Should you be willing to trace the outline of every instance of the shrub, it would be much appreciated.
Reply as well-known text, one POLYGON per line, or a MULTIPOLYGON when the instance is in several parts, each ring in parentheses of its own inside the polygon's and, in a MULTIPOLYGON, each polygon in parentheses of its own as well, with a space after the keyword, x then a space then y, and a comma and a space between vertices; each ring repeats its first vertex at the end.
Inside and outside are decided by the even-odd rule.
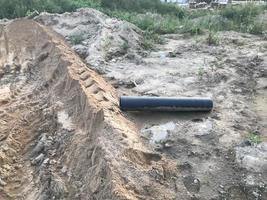
POLYGON ((7 0, 1 0, 0 3, 0 18, 11 18, 22 17, 26 16, 27 12, 31 11, 36 10, 40 12, 44 11, 61 13, 67 11, 72 11, 76 9, 77 7, 75 1, 67 0, 45 0, 47 1, 39 0, 11 0, 13 1, 7 0))
POLYGON ((101 1, 99 0, 74 0, 73 3, 77 9, 78 8, 87 7, 100 8, 101 4, 101 1))
POLYGON ((207 44, 210 45, 216 45, 214 46, 219 45, 219 39, 218 35, 214 32, 213 31, 209 31, 209 33, 207 39, 207 44))
POLYGON ((247 5, 239 6, 229 6, 223 9, 218 11, 212 12, 202 11, 207 14, 197 18, 196 19, 194 14, 184 19, 182 23, 183 24, 180 29, 180 33, 189 33, 193 35, 198 34, 202 34, 206 29, 213 32, 229 30, 252 33, 253 34, 262 34, 266 29, 266 25, 263 20, 259 20, 257 16, 263 11, 262 7, 250 4, 247 5))
POLYGON ((180 20, 176 17, 171 15, 167 15, 163 16, 155 13, 145 13, 147 14, 132 13, 120 11, 110 11, 106 13, 110 15, 110 16, 118 18, 129 22, 134 24, 141 29, 146 31, 151 32, 158 34, 162 34, 175 33, 178 31, 178 27, 180 23, 180 20))
POLYGON ((179 32, 182 33, 189 33, 191 35, 198 35, 203 33, 204 31, 204 30, 201 24, 195 21, 188 18, 187 18, 183 21, 183 25, 179 28, 179 32))
POLYGON ((144 49, 148 49, 146 50, 153 49, 154 47, 155 42, 157 44, 163 44, 164 41, 163 41, 162 37, 155 33, 147 31, 145 31, 144 34, 144 38, 143 45, 144 49))
POLYGON ((226 8, 221 10, 220 15, 237 23, 244 24, 244 23, 247 24, 255 17, 260 14, 261 10, 261 8, 260 7, 255 5, 256 4, 247 4, 245 5, 241 5, 235 6, 231 5, 226 7, 226 8))
POLYGON ((264 33, 267 29, 266 21, 265 23, 264 21, 259 19, 255 19, 248 27, 247 33, 248 32, 252 34, 260 35, 264 33))
POLYGON ((176 16, 180 18, 184 17, 186 15, 186 11, 184 9, 177 6, 173 4, 167 4, 163 3, 159 0, 101 0, 101 6, 108 9, 115 10, 119 10, 142 13, 149 11, 154 12, 165 15, 165 14, 172 15, 176 16))
POLYGON ((170 16, 162 16, 164 17, 154 14, 146 14, 144 15, 139 15, 135 17, 132 21, 135 24, 140 28, 144 30, 149 30, 147 31, 153 32, 159 34, 166 34, 173 33, 177 32, 179 24, 179 20, 177 18, 170 16))
POLYGON ((74 35, 70 36, 70 40, 71 44, 77 45, 78 44, 82 44, 80 43, 84 40, 83 35, 84 34, 80 34, 78 35, 74 35))

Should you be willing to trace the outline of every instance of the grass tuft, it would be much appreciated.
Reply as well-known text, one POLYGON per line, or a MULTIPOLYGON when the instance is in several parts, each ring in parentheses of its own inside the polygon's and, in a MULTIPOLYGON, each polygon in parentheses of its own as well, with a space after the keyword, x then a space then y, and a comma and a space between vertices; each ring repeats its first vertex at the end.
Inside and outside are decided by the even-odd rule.
POLYGON ((254 132, 253 132, 249 134, 249 141, 253 144, 259 144, 263 141, 262 137, 258 134, 257 134, 254 132))

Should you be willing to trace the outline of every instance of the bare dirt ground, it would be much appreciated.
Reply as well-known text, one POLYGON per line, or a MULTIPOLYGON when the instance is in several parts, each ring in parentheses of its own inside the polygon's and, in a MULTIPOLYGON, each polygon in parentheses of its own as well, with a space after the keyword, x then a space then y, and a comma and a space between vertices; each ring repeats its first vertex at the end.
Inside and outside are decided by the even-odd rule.
POLYGON ((160 199, 194 199, 267 200, 267 120, 266 99, 267 41, 262 37, 232 32, 224 32, 219 35, 219 45, 209 46, 206 41, 206 35, 194 38, 186 38, 179 35, 165 35, 165 45, 159 45, 155 51, 149 52, 142 51, 142 32, 132 25, 108 17, 91 9, 84 9, 78 12, 59 15, 49 15, 45 13, 35 19, 60 33, 86 62, 87 66, 61 38, 47 28, 35 22, 27 20, 19 20, 0 26, 0 192, 0 199, 160 199), (122 94, 132 95, 173 96, 208 96, 214 98, 215 108, 211 113, 122 113, 118 107, 118 96, 122 94), (90 69, 91 67, 101 73, 104 79, 90 69), (262 140, 258 143, 250 136, 256 136, 262 140))

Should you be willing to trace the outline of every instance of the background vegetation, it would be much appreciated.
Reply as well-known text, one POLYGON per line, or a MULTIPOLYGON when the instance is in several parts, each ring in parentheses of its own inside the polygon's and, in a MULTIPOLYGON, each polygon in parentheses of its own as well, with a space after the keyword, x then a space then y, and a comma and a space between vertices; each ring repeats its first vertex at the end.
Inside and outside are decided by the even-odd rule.
POLYGON ((206 32, 213 33, 224 30, 231 30, 256 34, 266 34, 267 27, 266 20, 260 16, 267 10, 267 5, 261 5, 249 4, 236 6, 230 5, 223 9, 207 10, 191 10, 179 7, 172 4, 161 3, 160 0, 0 0, 0 18, 10 18, 23 17, 36 10, 39 12, 45 11, 55 13, 70 12, 82 7, 93 7, 111 16, 119 18, 130 22, 136 25, 140 28, 145 31, 145 36, 147 40, 147 47, 149 48, 153 42, 161 42, 159 35, 171 33, 181 33, 194 35, 197 34, 201 34, 206 32))

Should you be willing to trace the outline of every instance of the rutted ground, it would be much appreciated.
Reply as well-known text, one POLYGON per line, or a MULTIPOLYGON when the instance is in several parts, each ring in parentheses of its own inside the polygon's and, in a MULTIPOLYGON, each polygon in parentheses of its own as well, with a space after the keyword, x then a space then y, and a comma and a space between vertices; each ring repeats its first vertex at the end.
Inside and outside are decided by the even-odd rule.
POLYGON ((224 32, 219 35, 220 41, 219 46, 209 46, 206 41, 206 35, 195 38, 185 38, 179 35, 165 35, 166 44, 158 46, 158 50, 148 53, 142 50, 142 32, 132 25, 108 17, 91 9, 83 9, 77 12, 60 15, 43 14, 35 19, 49 26, 64 36, 89 65, 86 67, 64 42, 44 27, 31 21, 18 21, 1 28, 0 41, 1 52, 0 57, 0 93, 0 131, 0 182, 1 188, 0 199, 165 199, 267 199, 267 166, 266 99, 267 41, 262 37, 232 32, 224 32), (215 107, 212 113, 121 113, 118 108, 118 97, 114 88, 87 67, 95 69, 103 74, 104 78, 116 88, 119 94, 135 95, 198 96, 208 96, 214 99, 215 107), (85 38, 78 38, 85 33, 85 38))
MULTIPOLYGON (((193 38, 185 38, 179 35, 173 35, 165 36, 166 44, 158 46, 158 50, 149 53, 147 57, 137 57, 112 60, 102 65, 93 66, 99 71, 103 73, 105 78, 116 87, 120 94, 132 95, 173 96, 204 96, 213 97, 215 104, 214 112, 208 114, 196 113, 189 114, 185 113, 178 114, 164 113, 143 113, 125 114, 138 125, 140 134, 146 144, 162 155, 176 162, 180 173, 176 182, 177 187, 185 187, 188 195, 185 199, 267 199, 266 179, 267 166, 266 119, 267 114, 266 102, 267 41, 262 37, 255 36, 233 32, 224 32, 219 35, 219 45, 208 46, 206 35, 193 38)), ((50 26, 54 29, 66 26, 62 21, 65 15, 62 15, 55 24, 50 26)), ((69 33, 61 29, 58 32, 65 36, 69 33)), ((74 28, 79 28, 78 22, 74 28)), ((77 13, 72 16, 77 18, 77 13)), ((41 19, 46 19, 44 14, 41 19)), ((47 25, 46 20, 42 22, 47 25)), ((130 37, 128 43, 132 42, 130 37)), ((182 194, 179 199, 183 199, 182 194)))
POLYGON ((1 199, 174 199, 176 195, 174 184, 177 171, 174 164, 157 153, 152 152, 149 148, 143 145, 138 135, 136 126, 121 114, 118 107, 118 100, 115 90, 94 72, 87 67, 59 37, 44 27, 35 22, 26 20, 18 20, 1 27, 1 102, 0 106, 1 112, 1 138, 0 155, 1 199))

